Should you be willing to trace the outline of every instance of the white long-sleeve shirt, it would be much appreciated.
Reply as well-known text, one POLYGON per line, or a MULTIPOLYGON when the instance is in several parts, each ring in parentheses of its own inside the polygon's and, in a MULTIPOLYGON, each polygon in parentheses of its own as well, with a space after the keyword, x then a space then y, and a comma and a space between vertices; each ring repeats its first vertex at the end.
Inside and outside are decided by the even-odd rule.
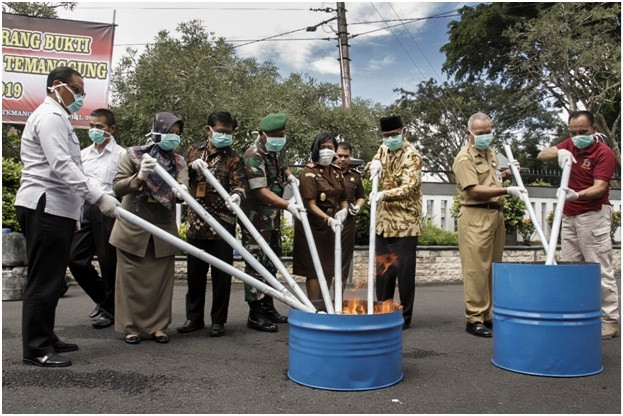
POLYGON ((68 114, 60 104, 48 96, 29 118, 25 126, 21 141, 20 157, 24 165, 19 189, 16 195, 15 205, 35 210, 41 195, 46 194, 45 213, 79 220, 84 199, 94 204, 104 193, 98 182, 85 176, 82 168, 79 141, 70 123, 68 114))
POLYGON ((81 157, 83 169, 86 177, 97 181, 105 192, 111 196, 115 196, 113 189, 113 180, 117 172, 118 167, 122 157, 127 152, 126 149, 118 145, 112 137, 102 152, 103 153, 99 153, 94 143, 81 151, 81 157))

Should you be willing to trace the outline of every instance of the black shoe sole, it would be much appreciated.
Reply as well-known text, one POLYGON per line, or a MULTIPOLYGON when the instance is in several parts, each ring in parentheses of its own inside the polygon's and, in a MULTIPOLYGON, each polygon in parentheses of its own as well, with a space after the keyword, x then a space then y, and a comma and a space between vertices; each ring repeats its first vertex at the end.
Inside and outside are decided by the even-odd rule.
POLYGON ((27 359, 28 358, 23 358, 23 363, 29 365, 33 365, 41 367, 67 367, 72 365, 71 361, 63 363, 55 363, 53 364, 48 362, 44 363, 41 363, 35 360, 27 359))
POLYGON ((270 328, 264 327, 249 323, 247 323, 247 327, 261 332, 268 332, 273 333, 278 332, 278 327, 270 328))
POLYGON ((112 321, 110 322, 105 324, 101 324, 96 322, 92 323, 92 327, 95 329, 102 329, 110 327, 114 325, 114 321, 112 321))
POLYGON ((187 333, 194 332, 198 330, 202 329, 206 326, 204 325, 202 326, 198 326, 191 329, 187 328, 179 327, 175 330, 180 333, 187 333))

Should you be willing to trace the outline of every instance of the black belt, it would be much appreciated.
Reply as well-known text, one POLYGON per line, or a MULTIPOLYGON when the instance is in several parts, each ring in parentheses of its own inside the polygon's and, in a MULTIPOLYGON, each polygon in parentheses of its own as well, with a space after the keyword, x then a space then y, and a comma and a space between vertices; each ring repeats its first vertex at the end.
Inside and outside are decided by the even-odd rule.
POLYGON ((502 204, 494 203, 482 203, 484 204, 465 205, 466 207, 470 207, 488 209, 496 210, 501 211, 503 210, 503 206, 502 204))

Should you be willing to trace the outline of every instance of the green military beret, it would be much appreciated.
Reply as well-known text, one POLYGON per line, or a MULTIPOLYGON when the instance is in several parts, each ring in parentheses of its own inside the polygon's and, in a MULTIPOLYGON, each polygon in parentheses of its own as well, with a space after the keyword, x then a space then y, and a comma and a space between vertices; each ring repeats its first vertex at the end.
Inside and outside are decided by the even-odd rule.
POLYGON ((265 116, 261 121, 259 127, 261 131, 269 132, 283 130, 285 129, 286 124, 288 116, 283 113, 275 113, 265 116))

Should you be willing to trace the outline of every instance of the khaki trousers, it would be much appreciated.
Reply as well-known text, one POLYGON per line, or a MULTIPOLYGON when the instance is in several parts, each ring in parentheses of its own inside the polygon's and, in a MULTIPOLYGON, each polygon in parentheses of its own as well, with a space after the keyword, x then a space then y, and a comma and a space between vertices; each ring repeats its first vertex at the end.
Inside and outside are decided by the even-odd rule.
POLYGON ((480 322, 491 320, 492 296, 492 262, 501 262, 504 248, 506 234, 503 215, 501 211, 496 210, 463 206, 458 219, 458 228, 459 248, 464 286, 465 308, 465 315, 469 323, 480 322))
POLYGON ((591 211, 575 216, 563 216, 561 238, 561 261, 599 263, 601 268, 602 322, 607 323, 617 323, 619 319, 618 290, 612 266, 613 253, 610 234, 612 209, 611 205, 603 205, 601 211, 591 211))

